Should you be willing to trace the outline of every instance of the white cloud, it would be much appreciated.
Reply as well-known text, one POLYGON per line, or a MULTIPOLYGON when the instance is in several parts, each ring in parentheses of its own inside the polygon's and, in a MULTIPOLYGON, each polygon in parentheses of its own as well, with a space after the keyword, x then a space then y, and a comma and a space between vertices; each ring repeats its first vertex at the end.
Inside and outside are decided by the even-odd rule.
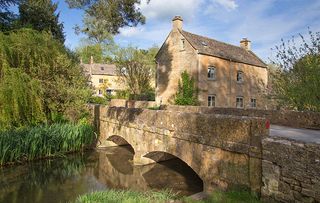
POLYGON ((127 37, 130 37, 138 35, 139 33, 143 31, 143 28, 133 27, 123 27, 125 28, 121 28, 120 31, 120 35, 127 37))
POLYGON ((151 0, 149 4, 147 4, 147 0, 143 0, 140 6, 142 13, 146 16, 147 20, 163 21, 167 21, 172 19, 174 16, 178 15, 182 16, 186 21, 190 20, 195 16, 196 12, 200 5, 202 0, 151 0))
POLYGON ((234 0, 212 0, 213 2, 220 5, 221 6, 222 6, 228 10, 235 10, 238 6, 234 0))

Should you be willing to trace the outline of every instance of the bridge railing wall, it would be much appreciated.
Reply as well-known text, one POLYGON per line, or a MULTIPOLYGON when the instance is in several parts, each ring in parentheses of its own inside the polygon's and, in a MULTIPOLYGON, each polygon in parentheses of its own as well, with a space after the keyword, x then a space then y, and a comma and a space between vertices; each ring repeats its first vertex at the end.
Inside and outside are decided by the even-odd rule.
POLYGON ((271 110, 249 109, 227 108, 211 107, 189 106, 182 106, 168 105, 166 106, 161 106, 161 109, 166 110, 173 111, 192 112, 196 113, 217 114, 234 115, 241 116, 258 117, 262 117, 270 120, 271 124, 287 126, 291 127, 304 128, 320 129, 320 113, 312 112, 300 112, 296 111, 276 110, 271 110))

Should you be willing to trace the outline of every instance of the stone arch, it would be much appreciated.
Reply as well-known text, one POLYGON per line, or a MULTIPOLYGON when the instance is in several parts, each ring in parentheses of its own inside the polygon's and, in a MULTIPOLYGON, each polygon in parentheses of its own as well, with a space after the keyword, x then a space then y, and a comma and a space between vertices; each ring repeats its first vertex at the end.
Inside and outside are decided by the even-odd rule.
POLYGON ((106 139, 107 143, 107 146, 130 146, 129 149, 134 155, 135 153, 135 151, 133 145, 129 143, 126 139, 121 136, 117 135, 113 135, 111 136, 106 139))
MULTIPOLYGON (((199 180, 198 179, 198 184, 201 184, 202 191, 204 188, 204 181, 203 177, 201 177, 200 171, 199 171, 192 166, 193 165, 189 163, 188 160, 185 160, 180 156, 171 152, 159 151, 153 151, 148 153, 142 156, 145 158, 146 158, 150 159, 155 162, 160 163, 168 160, 177 159, 181 163, 188 167, 192 172, 193 170, 193 174, 190 174, 194 176, 194 177, 197 176, 199 180)), ((177 173, 178 172, 183 172, 178 169, 177 173)))

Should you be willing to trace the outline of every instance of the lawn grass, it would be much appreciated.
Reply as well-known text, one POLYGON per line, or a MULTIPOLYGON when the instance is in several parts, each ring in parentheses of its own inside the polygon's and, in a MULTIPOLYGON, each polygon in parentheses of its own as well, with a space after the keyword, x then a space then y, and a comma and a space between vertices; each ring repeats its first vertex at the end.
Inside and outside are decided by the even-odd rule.
POLYGON ((226 191, 226 192, 218 190, 212 193, 211 193, 207 199, 199 201, 193 200, 188 197, 183 197, 182 200, 183 202, 188 203, 261 203, 261 202, 257 196, 253 195, 248 191, 242 190, 236 190, 226 191))
POLYGON ((124 190, 107 190, 109 191, 97 192, 83 195, 77 198, 76 203, 165 203, 175 198, 174 194, 168 191, 150 191, 142 193, 143 192, 130 191, 129 189, 128 191, 124 190))
POLYGON ((216 191, 210 194, 207 200, 194 200, 189 197, 179 197, 173 193, 168 191, 163 191, 155 192, 157 191, 140 192, 120 190, 107 190, 109 191, 96 192, 79 196, 75 203, 166 203, 172 200, 176 200, 176 202, 191 203, 262 203, 256 196, 252 195, 247 191, 227 191, 229 192, 216 191))

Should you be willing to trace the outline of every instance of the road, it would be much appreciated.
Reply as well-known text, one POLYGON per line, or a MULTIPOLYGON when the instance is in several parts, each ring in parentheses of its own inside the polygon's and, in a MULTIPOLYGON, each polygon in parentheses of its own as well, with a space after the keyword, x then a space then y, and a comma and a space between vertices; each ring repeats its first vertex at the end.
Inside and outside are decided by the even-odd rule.
POLYGON ((302 141, 309 143, 316 143, 320 144, 320 130, 302 129, 298 128, 284 127, 286 126, 271 125, 270 130, 270 136, 277 137, 281 137, 302 141))

